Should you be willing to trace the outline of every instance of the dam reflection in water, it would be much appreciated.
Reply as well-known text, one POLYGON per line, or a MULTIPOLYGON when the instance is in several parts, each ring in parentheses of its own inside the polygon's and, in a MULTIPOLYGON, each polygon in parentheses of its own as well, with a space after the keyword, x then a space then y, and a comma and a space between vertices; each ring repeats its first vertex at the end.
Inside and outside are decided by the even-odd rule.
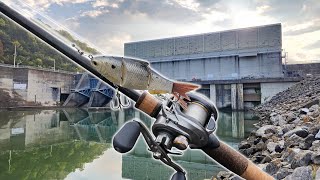
MULTIPOLYGON (((14 111, 0 111, 0 179, 103 179, 168 179, 173 172, 171 169, 152 159, 151 153, 147 151, 147 147, 141 137, 134 149, 128 154, 122 155, 114 151, 111 144, 112 137, 115 133, 125 122, 134 118, 141 119, 149 128, 153 120, 141 113, 132 109, 128 109, 116 112, 107 110, 101 111, 89 111, 82 109, 64 109, 62 110, 14 111)), ((220 113, 216 134, 219 138, 235 148, 237 148, 237 144, 249 134, 254 129, 253 125, 256 121, 254 117, 249 113, 237 112, 220 113)), ((209 179, 222 169, 200 151, 194 150, 186 150, 182 156, 173 156, 174 160, 178 161, 188 172, 189 179, 209 179)))

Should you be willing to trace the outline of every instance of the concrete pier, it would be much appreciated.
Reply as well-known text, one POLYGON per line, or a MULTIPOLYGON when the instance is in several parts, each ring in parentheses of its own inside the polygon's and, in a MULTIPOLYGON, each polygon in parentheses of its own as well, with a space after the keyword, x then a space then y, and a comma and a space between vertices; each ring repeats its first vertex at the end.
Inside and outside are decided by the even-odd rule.
POLYGON ((237 110, 237 84, 231 84, 231 106, 232 110, 237 110))
POLYGON ((239 83, 241 84, 237 84, 237 110, 244 110, 244 101, 243 94, 244 96, 243 91, 243 84, 239 83))
POLYGON ((214 84, 210 84, 210 99, 215 105, 216 103, 216 85, 214 84))
POLYGON ((231 106, 232 110, 244 110, 244 106, 243 91, 243 84, 231 84, 231 106))
POLYGON ((123 124, 124 124, 126 119, 125 118, 125 114, 124 110, 118 110, 118 120, 117 118, 118 122, 119 128, 121 128, 123 124))

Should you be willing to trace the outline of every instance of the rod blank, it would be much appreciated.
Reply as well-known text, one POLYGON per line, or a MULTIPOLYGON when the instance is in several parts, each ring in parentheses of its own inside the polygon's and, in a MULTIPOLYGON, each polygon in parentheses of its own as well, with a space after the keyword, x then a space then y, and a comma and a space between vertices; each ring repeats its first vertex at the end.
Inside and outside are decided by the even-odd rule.
MULTIPOLYGON (((0 12, 2 13, 15 22, 36 36, 48 44, 59 52, 64 55, 77 64, 100 79, 101 80, 108 84, 115 89, 115 85, 103 76, 91 66, 90 61, 87 57, 82 56, 79 52, 76 51, 71 47, 67 45, 60 40, 59 39, 40 27, 30 20, 26 18, 18 12, 13 9, 2 2, 0 2, 0 12)), ((118 90, 127 96, 134 101, 137 101, 141 94, 136 91, 120 87, 119 86, 118 90)))

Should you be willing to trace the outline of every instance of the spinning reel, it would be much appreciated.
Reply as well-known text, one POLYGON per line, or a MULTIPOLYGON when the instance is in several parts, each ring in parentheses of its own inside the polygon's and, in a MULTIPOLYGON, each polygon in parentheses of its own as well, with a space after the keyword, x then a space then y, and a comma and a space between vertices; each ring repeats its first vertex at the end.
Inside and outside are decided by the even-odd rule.
POLYGON ((184 169, 180 166, 171 160, 168 154, 178 155, 182 155, 183 152, 171 150, 174 148, 181 150, 185 150, 188 146, 192 148, 201 148, 205 146, 214 146, 218 141, 213 134, 216 128, 216 121, 218 118, 218 113, 214 104, 206 97, 198 93, 187 93, 191 100, 187 102, 188 106, 184 109, 175 101, 173 96, 171 95, 166 96, 159 107, 158 113, 156 117, 156 120, 152 126, 153 136, 144 124, 139 121, 135 120, 126 123, 116 134, 113 139, 113 145, 116 150, 121 153, 125 153, 131 150, 134 146, 140 134, 141 133, 149 147, 149 150, 153 153, 153 157, 161 161, 176 170, 176 173, 172 176, 172 180, 185 180, 186 178, 184 169))

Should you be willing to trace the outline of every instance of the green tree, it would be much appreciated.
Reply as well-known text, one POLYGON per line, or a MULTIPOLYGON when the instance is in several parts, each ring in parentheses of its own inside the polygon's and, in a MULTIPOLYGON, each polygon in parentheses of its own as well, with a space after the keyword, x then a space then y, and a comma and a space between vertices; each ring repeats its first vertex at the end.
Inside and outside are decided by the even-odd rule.
MULTIPOLYGON (((82 70, 75 65, 68 59, 64 56, 59 53, 33 35, 23 29, 7 19, 7 18, 0 14, 0 40, 2 44, 2 53, 0 48, 0 62, 3 63, 12 64, 12 56, 14 53, 14 46, 17 45, 18 57, 19 62, 23 62, 24 65, 38 66, 50 68, 53 67, 53 63, 52 59, 55 59, 56 65, 56 69, 76 72, 82 70)), ((71 34, 65 31, 60 31, 64 37, 65 37, 70 41, 76 44, 80 48, 84 51, 91 54, 95 54, 98 52, 86 44, 73 38, 71 34)))
POLYGON ((43 63, 42 59, 38 58, 36 58, 34 62, 34 65, 38 67, 42 67, 43 63))
POLYGON ((2 41, 0 39, 0 56, 1 58, 4 54, 4 52, 3 47, 4 49, 2 41))
POLYGON ((20 47, 21 45, 19 41, 17 40, 15 40, 11 43, 15 46, 20 47))
POLYGON ((5 20, 2 18, 0 18, 0 26, 3 27, 6 25, 5 20))
POLYGON ((81 141, 74 141, 70 142, 66 142, 61 144, 53 145, 51 146, 29 149, 21 151, 13 151, 11 155, 10 166, 10 171, 8 162, 9 156, 9 152, 0 154, 0 179, 64 179, 69 173, 73 172, 77 169, 83 169, 85 163, 88 163, 99 157, 106 150, 110 147, 110 144, 105 144, 93 143, 81 141))

